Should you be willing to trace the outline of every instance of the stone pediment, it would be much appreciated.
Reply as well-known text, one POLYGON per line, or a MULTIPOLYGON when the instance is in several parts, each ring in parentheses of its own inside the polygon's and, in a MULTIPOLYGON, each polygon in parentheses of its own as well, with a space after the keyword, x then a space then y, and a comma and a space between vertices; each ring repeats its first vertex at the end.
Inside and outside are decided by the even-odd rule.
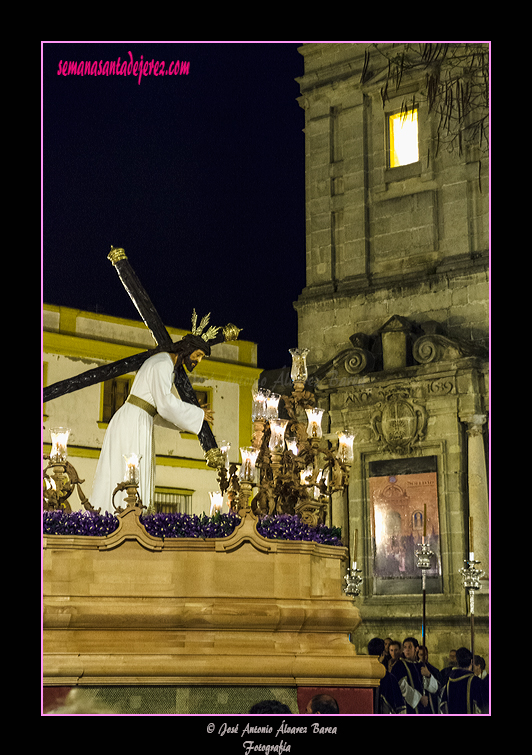
POLYGON ((432 363, 453 361, 473 356, 487 358, 489 352, 484 347, 459 339, 449 337, 441 333, 441 326, 434 322, 427 322, 422 326, 401 315, 393 315, 373 334, 355 333, 349 338, 352 347, 342 350, 326 363, 318 368, 310 377, 309 382, 316 387, 323 380, 341 386, 343 380, 350 376, 361 376, 376 372, 390 372, 407 367, 432 363))
POLYGON ((393 315, 382 327, 378 329, 377 333, 394 332, 413 332, 419 330, 419 327, 414 323, 405 317, 398 315, 393 315))

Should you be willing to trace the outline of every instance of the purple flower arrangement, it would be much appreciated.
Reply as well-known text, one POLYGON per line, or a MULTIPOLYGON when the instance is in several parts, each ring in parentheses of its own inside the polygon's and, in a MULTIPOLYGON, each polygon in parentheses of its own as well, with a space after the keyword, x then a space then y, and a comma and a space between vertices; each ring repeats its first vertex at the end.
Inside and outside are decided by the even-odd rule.
POLYGON ((105 536, 110 534, 116 530, 119 523, 117 518, 110 513, 100 514, 88 511, 77 511, 69 513, 61 510, 43 512, 43 534, 48 535, 71 535, 94 536, 105 536))
POLYGON ((342 546, 341 535, 341 529, 336 527, 328 527, 324 525, 320 525, 313 527, 305 523, 296 515, 286 515, 264 516, 259 521, 257 525, 257 530, 264 538, 273 539, 303 541, 313 541, 322 544, 338 546, 342 546))
MULTIPOLYGON (((211 517, 204 514, 200 516, 181 513, 160 513, 141 515, 140 521, 151 536, 163 538, 223 538, 231 534, 240 522, 240 517, 232 513, 217 513, 211 517)), ((308 541, 329 545, 342 546, 340 528, 321 525, 314 527, 304 523, 299 517, 291 515, 262 516, 257 523, 257 530, 264 538, 281 540, 308 541)), ((93 512, 79 511, 68 513, 61 511, 45 512, 43 514, 43 534, 48 535, 66 535, 107 536, 117 529, 119 520, 111 513, 97 514, 93 512)))
POLYGON ((225 514, 217 512, 214 516, 210 517, 203 513, 201 516, 178 513, 160 513, 140 516, 140 521, 151 536, 165 538, 180 538, 184 537, 205 539, 226 537, 232 533, 241 520, 239 516, 229 513, 225 514))

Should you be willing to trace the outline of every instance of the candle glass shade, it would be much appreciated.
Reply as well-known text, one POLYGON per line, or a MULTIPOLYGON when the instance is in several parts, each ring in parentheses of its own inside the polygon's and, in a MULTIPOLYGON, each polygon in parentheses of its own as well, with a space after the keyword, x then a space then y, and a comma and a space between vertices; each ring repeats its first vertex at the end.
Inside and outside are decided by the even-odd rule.
POLYGON ((337 457, 340 462, 348 464, 352 464, 354 458, 353 449, 354 435, 344 432, 338 432, 339 442, 337 453, 337 457))
POLYGON ((50 461, 57 463, 64 463, 67 458, 67 444, 70 432, 69 428, 58 427, 50 430, 52 445, 50 456, 50 461))
POLYGON ((293 349, 289 349, 289 352, 292 356, 291 378, 293 382, 305 382, 308 376, 308 372, 306 362, 306 358, 309 352, 309 349, 299 349, 295 348, 293 349))
POLYGON ((289 451, 291 451, 294 456, 297 456, 299 452, 297 437, 293 436, 286 438, 285 439, 286 445, 289 451))
POLYGON ((252 447, 244 447, 240 449, 242 461, 239 476, 241 481, 250 482, 254 482, 255 474, 255 465, 259 449, 252 447))
POLYGON ((270 427, 271 433, 269 445, 269 451, 281 453, 283 452, 285 443, 284 438, 285 431, 288 424, 288 420, 276 419, 272 419, 270 422, 270 427))
POLYGON ((219 449, 221 454, 223 465, 226 469, 229 469, 229 452, 231 447, 231 443, 227 441, 221 441, 219 445, 219 449))
POLYGON ((253 391, 252 416, 252 421, 263 420, 267 418, 268 411, 268 407, 267 403, 270 393, 269 391, 255 390, 253 391))
POLYGON ((306 411, 308 419, 307 436, 308 434, 309 439, 322 439, 322 432, 321 423, 324 411, 324 409, 313 407, 315 408, 307 408, 306 411))
POLYGON ((139 483, 140 464, 141 456, 139 456, 135 453, 131 453, 124 455, 125 463, 125 471, 124 482, 133 485, 138 485, 139 483))
POLYGON ((212 516, 218 512, 221 512, 223 503, 223 495, 219 490, 214 492, 210 492, 209 494, 211 502, 210 516, 212 516))
POLYGON ((274 419, 278 419, 278 403, 280 399, 280 394, 270 393, 267 399, 267 418, 270 422, 274 419))

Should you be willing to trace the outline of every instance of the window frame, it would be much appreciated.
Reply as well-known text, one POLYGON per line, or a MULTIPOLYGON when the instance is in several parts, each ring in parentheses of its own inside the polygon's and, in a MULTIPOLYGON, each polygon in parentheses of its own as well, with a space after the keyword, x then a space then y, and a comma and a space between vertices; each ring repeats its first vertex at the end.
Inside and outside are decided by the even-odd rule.
MULTIPOLYGON (((193 509, 193 498, 194 490, 159 486, 155 486, 154 494, 153 507, 157 513, 183 513, 191 516, 193 509), (184 508, 176 508, 175 511, 160 511, 159 506, 165 504, 168 506, 172 506, 172 502, 157 502, 157 496, 174 496, 187 499, 184 504, 184 508)), ((181 502, 176 502, 176 506, 181 506, 181 502)))
POLYGON ((407 109, 401 108, 386 113, 386 166, 387 170, 394 171, 407 169, 413 166, 419 166, 420 162, 420 109, 418 105, 407 109), (416 113, 417 129, 417 160, 408 163, 392 165, 393 145, 393 132, 392 121, 400 117, 408 118, 410 113, 416 113))
MULTIPOLYGON (((115 378, 110 379, 101 383, 99 419, 97 423, 99 428, 105 429, 116 412, 120 407, 115 407, 110 416, 107 419, 105 415, 106 401, 106 385, 112 384, 116 384, 119 382, 127 384, 127 393, 126 398, 130 394, 134 376, 122 375, 115 378)), ((124 401, 121 405, 126 402, 124 401)))

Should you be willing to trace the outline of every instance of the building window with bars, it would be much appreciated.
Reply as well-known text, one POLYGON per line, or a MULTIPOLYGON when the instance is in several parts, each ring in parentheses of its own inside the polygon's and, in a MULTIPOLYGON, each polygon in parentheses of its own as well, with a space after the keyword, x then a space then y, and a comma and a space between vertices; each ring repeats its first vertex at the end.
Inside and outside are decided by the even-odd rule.
POLYGON ((156 513, 178 513, 192 514, 192 499, 193 491, 180 489, 155 487, 154 496, 154 508, 156 513))

